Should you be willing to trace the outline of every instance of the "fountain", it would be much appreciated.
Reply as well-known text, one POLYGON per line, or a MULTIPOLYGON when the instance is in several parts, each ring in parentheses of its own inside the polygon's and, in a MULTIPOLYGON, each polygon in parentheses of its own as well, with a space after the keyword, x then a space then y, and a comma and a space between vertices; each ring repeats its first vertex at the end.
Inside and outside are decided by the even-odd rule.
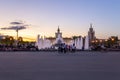
POLYGON ((36 43, 36 47, 37 46, 39 50, 44 49, 46 49, 47 47, 47 49, 51 47, 51 44, 50 40, 49 40, 44 37, 44 40, 42 36, 40 39, 40 35, 38 35, 36 43))
POLYGON ((76 41, 76 49, 80 49, 80 38, 77 38, 76 41))
POLYGON ((44 37, 43 44, 43 49, 47 49, 51 47, 51 43, 50 40, 49 40, 45 38, 44 37))
POLYGON ((38 46, 39 42, 39 39, 40 35, 37 36, 36 44, 34 45, 38 46))
POLYGON ((87 35, 85 38, 85 43, 84 48, 85 50, 89 50, 89 39, 87 35))
POLYGON ((80 41, 80 50, 84 49, 83 48, 83 38, 81 36, 80 41))
POLYGON ((74 41, 72 39, 68 45, 73 45, 74 43, 74 41))
POLYGON ((57 34, 57 35, 54 46, 55 46, 55 49, 58 49, 58 47, 62 46, 60 45, 64 43, 63 39, 60 34, 57 34))
POLYGON ((81 37, 76 39, 75 38, 75 43, 76 49, 82 50, 83 46, 83 38, 81 37))
POLYGON ((42 41, 43 43, 43 38, 41 36, 41 39, 39 35, 38 34, 37 43, 36 41, 36 46, 37 46, 39 50, 43 48, 43 44, 42 41))
POLYGON ((57 36, 55 43, 58 44, 64 43, 63 42, 63 40, 61 36, 59 35, 61 34, 58 34, 58 38, 57 36))

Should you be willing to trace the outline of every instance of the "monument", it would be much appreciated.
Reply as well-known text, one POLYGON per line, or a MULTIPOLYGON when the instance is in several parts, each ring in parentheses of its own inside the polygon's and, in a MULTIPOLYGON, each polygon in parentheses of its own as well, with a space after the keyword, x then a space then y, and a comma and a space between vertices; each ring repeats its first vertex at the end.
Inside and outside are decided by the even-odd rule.
POLYGON ((50 40, 50 38, 49 38, 44 37, 43 39, 43 37, 39 35, 37 36, 36 45, 40 51, 42 49, 47 49, 53 47, 57 49, 60 45, 61 47, 61 44, 65 44, 64 43, 68 45, 68 46, 71 45, 75 44, 76 48, 76 49, 81 50, 85 49, 83 50, 89 50, 90 43, 90 39, 91 40, 95 38, 95 34, 94 36, 95 33, 92 27, 92 23, 88 33, 88 37, 87 35, 84 39, 80 36, 73 40, 73 39, 69 41, 71 42, 67 43, 63 41, 66 41, 64 39, 66 38, 62 38, 62 33, 60 31, 59 25, 57 31, 55 34, 55 35, 54 39, 53 37, 54 41, 50 40))

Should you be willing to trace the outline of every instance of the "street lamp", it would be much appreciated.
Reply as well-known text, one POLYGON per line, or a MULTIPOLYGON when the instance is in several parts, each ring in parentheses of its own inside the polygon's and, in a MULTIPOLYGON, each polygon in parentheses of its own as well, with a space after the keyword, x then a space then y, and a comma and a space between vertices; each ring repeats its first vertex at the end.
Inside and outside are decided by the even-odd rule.
POLYGON ((116 39, 113 38, 110 40, 114 41, 116 39))
POLYGON ((94 41, 97 43, 98 43, 98 40, 94 41))

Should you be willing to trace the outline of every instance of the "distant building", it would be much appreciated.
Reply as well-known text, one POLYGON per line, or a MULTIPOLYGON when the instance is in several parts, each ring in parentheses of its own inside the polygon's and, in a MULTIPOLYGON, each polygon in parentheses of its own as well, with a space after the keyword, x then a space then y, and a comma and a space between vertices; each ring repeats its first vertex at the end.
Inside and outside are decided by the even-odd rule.
POLYGON ((95 34, 95 30, 94 32, 93 27, 91 23, 90 26, 88 33, 88 37, 91 44, 91 41, 96 39, 95 34))
POLYGON ((62 39, 62 33, 60 32, 59 25, 57 31, 55 34, 55 38, 61 37, 62 39))
POLYGON ((55 32, 55 37, 52 37, 46 38, 50 40, 52 44, 55 44, 57 39, 58 43, 63 43, 70 44, 70 43, 73 39, 72 38, 62 37, 62 32, 60 32, 60 30, 59 25, 56 33, 55 32))
POLYGON ((56 39, 55 44, 59 44, 59 45, 63 43, 64 43, 62 36, 62 32, 61 34, 60 30, 58 25, 58 29, 56 34, 55 32, 55 37, 56 39))

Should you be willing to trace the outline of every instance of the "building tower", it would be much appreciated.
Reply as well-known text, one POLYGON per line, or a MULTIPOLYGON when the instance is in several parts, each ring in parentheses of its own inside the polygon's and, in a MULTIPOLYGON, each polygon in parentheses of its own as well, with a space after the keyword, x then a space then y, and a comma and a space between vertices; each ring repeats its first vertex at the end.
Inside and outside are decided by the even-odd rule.
POLYGON ((95 38, 95 30, 94 32, 93 27, 91 23, 90 26, 88 33, 89 42, 91 43, 92 40, 95 40, 96 36, 95 38))
POLYGON ((63 42, 62 33, 60 32, 59 25, 57 31, 55 34, 56 39, 55 43, 58 45, 62 44, 63 42))
POLYGON ((61 33, 58 25, 57 33, 55 33, 55 38, 59 38, 58 37, 62 38, 62 33, 61 33))

